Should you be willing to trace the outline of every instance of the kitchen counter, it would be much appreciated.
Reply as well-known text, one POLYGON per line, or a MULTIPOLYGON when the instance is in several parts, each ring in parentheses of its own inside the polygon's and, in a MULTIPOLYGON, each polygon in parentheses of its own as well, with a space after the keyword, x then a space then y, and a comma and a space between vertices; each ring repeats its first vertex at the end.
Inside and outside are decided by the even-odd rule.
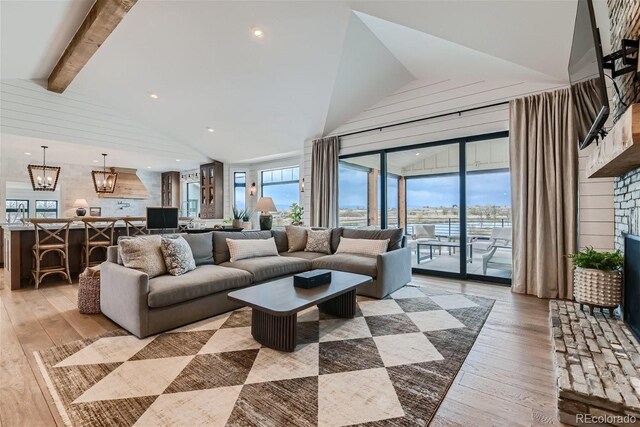
MULTIPOLYGON (((35 243, 35 237, 34 226, 29 223, 25 225, 19 224, 2 224, 2 240, 4 267, 4 283, 12 289, 18 289, 25 286, 31 282, 32 256, 32 248, 35 243)), ((78 220, 71 224, 69 232, 69 266, 72 277, 76 277, 81 272, 82 248, 84 240, 84 224, 78 220)), ((124 221, 117 221, 114 231, 114 242, 119 237, 127 234, 126 226, 124 221)), ((42 261, 43 265, 51 265, 59 262, 59 255, 52 253, 45 255, 42 261)), ((92 260, 100 261, 106 259, 105 251, 97 249, 92 255, 92 260)), ((44 279, 45 286, 46 282, 64 280, 58 275, 52 275, 44 279)))

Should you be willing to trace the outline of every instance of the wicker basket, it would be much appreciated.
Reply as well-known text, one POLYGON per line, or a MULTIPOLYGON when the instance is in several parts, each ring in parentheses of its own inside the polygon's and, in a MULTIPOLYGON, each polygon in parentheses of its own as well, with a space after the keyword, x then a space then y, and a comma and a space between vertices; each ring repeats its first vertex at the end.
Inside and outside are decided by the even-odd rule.
POLYGON ((576 267, 574 273, 574 298, 579 303, 602 307, 616 307, 621 303, 622 293, 622 275, 621 271, 605 271, 594 269, 587 269, 576 267))
POLYGON ((78 308, 80 313, 91 314, 100 313, 100 269, 95 267, 93 268, 87 268, 79 275, 78 300, 78 308))

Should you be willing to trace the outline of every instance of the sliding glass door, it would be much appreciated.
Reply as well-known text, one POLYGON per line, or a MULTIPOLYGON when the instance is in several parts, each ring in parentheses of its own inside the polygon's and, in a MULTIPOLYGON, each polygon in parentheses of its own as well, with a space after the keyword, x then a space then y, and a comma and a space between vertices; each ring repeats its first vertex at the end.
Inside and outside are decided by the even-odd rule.
POLYGON ((338 218, 339 226, 358 228, 369 227, 382 228, 382 195, 381 154, 372 154, 371 155, 347 157, 342 158, 339 163, 339 213, 338 218))
POLYGON ((511 210, 508 137, 507 131, 453 140, 442 141, 369 153, 341 157, 339 171, 339 225, 345 227, 404 228, 411 252, 413 271, 457 278, 470 278, 510 284, 511 272, 511 210))
POLYGON ((470 142, 466 143, 466 194, 467 238, 473 251, 472 256, 474 261, 467 269, 468 275, 477 278, 489 278, 495 281, 507 281, 511 279, 512 265, 512 219, 508 137, 470 142))
MULTIPOLYGON (((387 153, 387 188, 392 177, 391 186, 395 188, 396 177, 401 177, 403 182, 401 188, 404 193, 397 198, 404 206, 404 226, 412 252, 412 266, 417 269, 454 274, 460 274, 460 199, 459 148, 458 144, 448 144, 387 153)), ((395 220, 397 210, 392 205, 387 204, 387 219, 390 226, 395 220)), ((391 193, 387 191, 387 200, 391 200, 391 193)))

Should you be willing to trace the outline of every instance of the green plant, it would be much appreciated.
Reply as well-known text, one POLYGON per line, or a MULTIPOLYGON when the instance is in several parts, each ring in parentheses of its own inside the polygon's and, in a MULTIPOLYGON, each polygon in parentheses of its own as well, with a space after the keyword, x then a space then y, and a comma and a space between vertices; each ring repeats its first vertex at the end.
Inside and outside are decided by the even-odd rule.
POLYGON ((289 214, 289 218, 290 218, 293 224, 298 224, 302 223, 302 219, 304 212, 304 207, 300 205, 297 203, 293 203, 291 206, 291 213, 289 214))
POLYGON ((238 220, 244 219, 243 218, 245 214, 245 210, 243 210, 237 209, 234 205, 232 208, 233 219, 238 220))
POLYGON ((243 212, 242 219, 245 222, 249 222, 253 213, 251 210, 248 209, 243 212))
POLYGON ((586 247, 585 249, 573 254, 567 255, 573 262, 574 266, 582 268, 602 270, 603 271, 612 271, 620 269, 623 265, 624 260, 622 254, 619 250, 615 252, 600 252, 595 250, 591 247, 586 247))

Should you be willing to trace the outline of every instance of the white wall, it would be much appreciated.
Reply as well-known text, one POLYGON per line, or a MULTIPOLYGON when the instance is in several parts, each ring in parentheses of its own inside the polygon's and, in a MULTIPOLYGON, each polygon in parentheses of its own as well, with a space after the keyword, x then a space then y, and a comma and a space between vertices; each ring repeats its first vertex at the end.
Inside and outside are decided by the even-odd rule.
MULTIPOLYGON (((291 167, 296 166, 300 166, 300 176, 304 176, 303 156, 296 156, 277 160, 247 164, 225 164, 224 169, 225 184, 224 201, 224 217, 228 218, 232 216, 233 196, 233 178, 235 172, 246 172, 246 198, 245 200, 247 209, 255 211, 255 207, 261 193, 260 171, 266 170, 291 167), (250 186, 255 182, 256 184, 256 192, 255 196, 249 196, 250 186)), ((304 199, 308 194, 309 188, 305 181, 306 189, 304 193, 300 193, 300 200, 304 203, 304 199)), ((257 227, 259 213, 255 212, 252 219, 254 227, 257 227)), ((309 220, 305 218, 305 222, 309 220)))
MULTIPOLYGON (((150 198, 145 200, 137 199, 115 199, 99 198, 94 189, 90 171, 96 167, 63 163, 59 163, 61 170, 58 183, 60 199, 59 212, 59 217, 70 217, 75 216, 75 209, 72 204, 76 199, 83 198, 87 200, 90 207, 102 207, 102 216, 146 216, 146 206, 159 206, 161 202, 161 180, 160 173, 139 170, 137 174, 149 191, 150 198), (117 202, 129 203, 129 207, 121 209, 117 202)), ((11 158, 4 156, 0 160, 0 198, 3 202, 0 207, 0 221, 4 221, 5 216, 6 182, 13 182, 30 183, 27 168, 28 160, 11 158)))

